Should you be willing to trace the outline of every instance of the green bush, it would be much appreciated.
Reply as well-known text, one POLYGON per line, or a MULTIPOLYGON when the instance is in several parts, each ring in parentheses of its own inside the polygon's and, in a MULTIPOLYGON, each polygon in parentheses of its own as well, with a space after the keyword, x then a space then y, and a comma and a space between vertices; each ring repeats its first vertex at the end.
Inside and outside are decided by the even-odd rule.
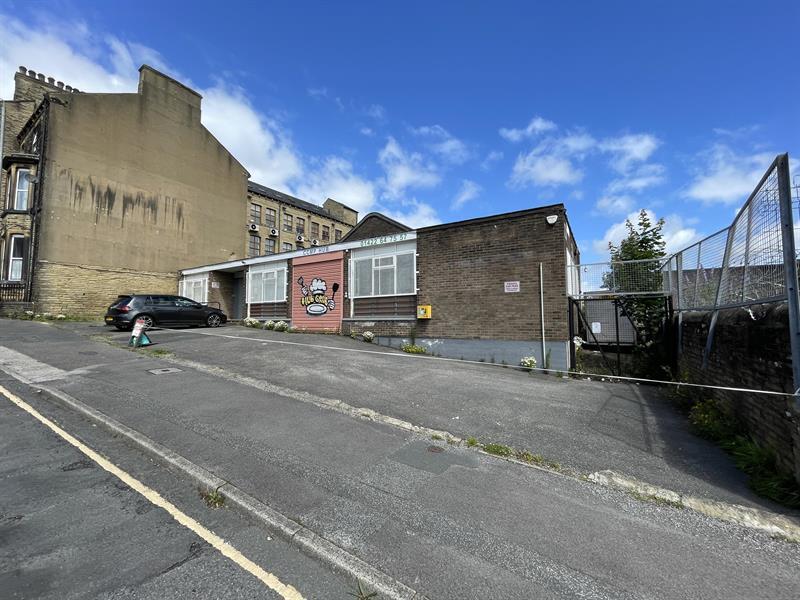
POLYGON ((691 408, 689 412, 689 420, 693 431, 700 436, 713 441, 719 441, 733 437, 737 432, 737 423, 723 411, 717 401, 713 399, 707 398, 695 403, 691 408))
POLYGON ((428 350, 424 347, 413 344, 404 344, 401 346, 401 350, 407 353, 418 354, 426 354, 428 350))

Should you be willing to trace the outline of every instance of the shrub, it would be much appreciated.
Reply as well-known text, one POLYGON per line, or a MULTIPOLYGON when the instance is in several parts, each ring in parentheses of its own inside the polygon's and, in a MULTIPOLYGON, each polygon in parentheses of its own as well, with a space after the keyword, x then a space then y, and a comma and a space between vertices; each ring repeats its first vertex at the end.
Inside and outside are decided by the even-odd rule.
POLYGON ((373 332, 369 331, 364 331, 362 334, 362 338, 364 342, 371 343, 373 342, 375 336, 373 332))
POLYGON ((693 431, 700 436, 715 441, 719 441, 733 437, 737 429, 735 421, 723 412, 716 400, 708 398, 695 403, 690 410, 689 415, 689 420, 693 431))
POLYGON ((426 354, 428 350, 424 347, 413 344, 404 344, 400 347, 403 352, 415 354, 426 354))
POLYGON ((255 318, 248 317, 242 320, 242 324, 247 327, 251 327, 255 328, 260 326, 260 322, 259 320, 255 318))
POLYGON ((485 452, 499 456, 506 457, 511 456, 513 452, 512 448, 509 447, 502 444, 495 443, 492 443, 484 445, 483 449, 485 452))
POLYGON ((527 356, 521 358, 519 365, 526 368, 536 368, 537 364, 536 358, 533 356, 527 356))
POLYGON ((275 325, 275 321, 271 320, 267 320, 264 324, 263 328, 267 330, 273 330, 275 325))
POLYGON ((274 324, 274 330, 277 331, 281 332, 285 331, 289 328, 289 324, 282 320, 280 320, 274 324))

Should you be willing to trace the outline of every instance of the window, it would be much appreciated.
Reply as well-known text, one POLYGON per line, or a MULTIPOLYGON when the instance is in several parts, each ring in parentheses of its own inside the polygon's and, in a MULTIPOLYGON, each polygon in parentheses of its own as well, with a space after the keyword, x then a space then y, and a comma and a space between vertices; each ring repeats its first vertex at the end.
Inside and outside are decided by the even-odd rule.
POLYGON ((342 231, 338 229, 335 229, 334 232, 334 240, 338 242, 339 241, 341 240, 342 236, 342 231))
POLYGON ((319 235, 320 227, 319 223, 311 221, 311 237, 317 239, 315 238, 319 238, 319 235))
POLYGON ((24 257, 25 239, 22 235, 12 235, 7 242, 8 254, 8 258, 6 275, 7 280, 12 281, 21 281, 22 279, 24 257))
POLYGON ((266 238, 264 242, 265 246, 264 249, 264 254, 274 254, 276 251, 276 244, 275 240, 270 238, 266 238))
POLYGON ((292 243, 288 242, 283 242, 281 247, 281 251, 283 252, 292 251, 293 249, 292 243))
POLYGON ((249 238, 248 253, 248 257, 252 257, 259 256, 261 252, 261 240, 260 236, 256 235, 250 235, 249 238))
POLYGON ((296 220, 296 233, 299 234, 304 234, 305 232, 305 219, 300 217, 299 216, 296 220))
POLYGON ((264 223, 267 227, 272 228, 276 228, 276 212, 274 209, 266 208, 264 210, 264 223))
POLYGON ((16 210, 23 211, 28 209, 29 194, 30 186, 30 171, 27 169, 18 169, 16 172, 16 184, 13 189, 12 202, 11 210, 16 210))
POLYGON ((190 299, 195 302, 199 303, 203 303, 207 302, 207 298, 208 280, 207 275, 201 275, 197 276, 192 276, 184 278, 181 282, 179 293, 183 296, 190 299))
POLYGON ((262 207, 259 204, 251 203, 250 208, 250 217, 255 223, 260 224, 261 222, 262 207))
POLYGON ((274 268, 269 269, 253 270, 249 271, 248 303, 284 302, 286 299, 286 267, 274 268))
POLYGON ((386 296, 415 294, 415 252, 407 252, 401 254, 355 258, 352 262, 353 284, 353 297, 386 296))
POLYGON ((328 226, 323 225, 322 228, 322 238, 320 238, 324 241, 329 241, 330 239, 330 227, 328 226))
POLYGON ((284 213, 283 220, 283 230, 287 232, 293 232, 293 219, 292 215, 284 213))

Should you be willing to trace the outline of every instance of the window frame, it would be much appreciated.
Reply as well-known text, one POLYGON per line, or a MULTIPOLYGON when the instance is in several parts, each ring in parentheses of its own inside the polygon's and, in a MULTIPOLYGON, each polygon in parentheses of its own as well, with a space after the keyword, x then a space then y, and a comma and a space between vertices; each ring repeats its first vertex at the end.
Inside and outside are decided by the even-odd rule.
POLYGON ((334 241, 337 242, 341 240, 343 236, 343 231, 340 229, 335 228, 334 231, 334 241))
POLYGON ((13 184, 9 189, 10 195, 8 206, 9 210, 18 211, 27 211, 30 205, 31 177, 31 169, 27 168, 18 168, 14 170, 13 184), (28 180, 26 189, 24 190, 25 194, 25 204, 21 209, 18 205, 18 198, 21 190, 19 186, 20 180, 20 175, 26 172, 28 180))
POLYGON ((270 237, 264 238, 264 254, 267 255, 276 253, 276 240, 270 237))
POLYGON ((205 304, 208 302, 208 274, 201 274, 184 277, 180 282, 179 291, 179 296, 183 297, 196 303, 205 304), (200 290, 200 299, 193 298, 193 294, 196 288, 200 290))
POLYGON ((276 228, 277 222, 277 214, 275 209, 267 207, 264 207, 263 211, 264 213, 264 225, 272 229, 276 228))
POLYGON ((257 224, 261 224, 262 220, 262 211, 263 209, 261 205, 251 201, 250 206, 250 217, 253 222, 257 224))
POLYGON ((20 282, 24 281, 25 242, 26 237, 22 234, 13 234, 8 237, 6 242, 7 254, 4 266, 5 280, 11 282, 20 282), (15 240, 21 240, 20 246, 21 256, 14 256, 15 240), (19 277, 12 277, 12 265, 19 262, 19 277))
POLYGON ((295 217, 295 232, 299 235, 305 235, 305 223, 306 219, 302 217, 295 217))
POLYGON ((282 225, 284 230, 282 231, 292 233, 293 231, 293 215, 284 212, 282 225))
POLYGON ((326 241, 330 241, 330 226, 326 225, 322 225, 322 227, 321 240, 326 241))
POLYGON ((416 249, 391 252, 360 257, 356 256, 350 259, 349 271, 350 275, 349 290, 351 299, 408 296, 417 295, 417 274, 416 249), (356 263, 361 261, 372 260, 370 271, 370 288, 373 293, 375 289, 375 277, 377 271, 392 269, 394 273, 394 287, 395 293, 389 294, 356 295, 356 284, 355 279, 357 270, 356 263), (413 291, 409 292, 397 292, 398 286, 398 282, 397 257, 402 255, 412 255, 413 291), (387 258, 392 258, 392 265, 376 266, 376 261, 387 258))
POLYGON ((261 236, 250 233, 248 241, 248 257, 256 257, 261 255, 261 236), (257 250, 255 254, 253 254, 254 246, 253 248, 254 239, 258 239, 258 246, 257 250))
POLYGON ((289 252, 294 250, 294 248, 291 242, 282 242, 281 245, 281 252, 289 252))
POLYGON ((284 263, 279 266, 258 267, 249 269, 247 275, 247 294, 246 301, 248 305, 255 304, 274 304, 287 302, 288 296, 287 292, 288 282, 288 266, 284 263), (257 275, 261 278, 262 292, 262 300, 253 302, 253 275, 257 275), (275 282, 275 300, 270 300, 264 299, 266 288, 267 275, 271 275, 275 282), (280 276, 282 271, 283 287, 279 286, 280 276))
POLYGON ((311 221, 310 224, 310 236, 314 239, 318 239, 320 236, 320 223, 318 222, 311 221))

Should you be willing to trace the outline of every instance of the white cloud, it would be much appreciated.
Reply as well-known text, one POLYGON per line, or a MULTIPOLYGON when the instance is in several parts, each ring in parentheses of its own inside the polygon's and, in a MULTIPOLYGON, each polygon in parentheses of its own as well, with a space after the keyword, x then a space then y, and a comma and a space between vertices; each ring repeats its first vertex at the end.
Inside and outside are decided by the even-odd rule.
POLYGON ((661 184, 665 181, 665 168, 659 164, 644 164, 634 170, 627 176, 615 179, 608 186, 606 191, 610 194, 618 194, 624 192, 640 192, 645 189, 661 184))
POLYGON ((629 134, 617 137, 607 138, 600 142, 599 147, 602 151, 612 154, 611 166, 620 173, 627 174, 634 164, 646 161, 662 143, 658 138, 650 134, 629 134))
MULTIPOLYGON (((662 231, 666 245, 666 254, 671 254, 684 248, 701 239, 701 235, 693 228, 688 225, 680 215, 672 214, 665 217, 665 224, 662 231)), ((608 256, 608 246, 609 242, 617 244, 629 234, 624 219, 610 226, 606 231, 603 238, 592 242, 592 248, 601 259, 608 256)), ((639 210, 629 213, 626 219, 637 225, 639 217, 639 210)), ((652 210, 647 209, 646 211, 651 223, 655 224, 658 218, 652 210)))
POLYGON ((534 137, 542 133, 553 130, 557 128, 556 124, 539 116, 535 116, 525 128, 501 128, 498 135, 511 142, 518 142, 524 139, 534 137))
POLYGON ((445 161, 452 164, 459 165, 464 163, 472 157, 472 152, 466 143, 450 134, 445 128, 437 124, 438 125, 426 126, 409 129, 415 135, 428 138, 433 140, 428 144, 428 148, 439 156, 445 161))
POLYGON ((462 208, 464 204, 476 198, 482 190, 481 186, 475 182, 467 179, 463 179, 462 182, 461 188, 454 198, 451 204, 451 209, 456 210, 462 208))
POLYGON ((596 203, 595 207, 599 212, 607 214, 620 214, 629 212, 632 209, 634 202, 632 197, 625 195, 620 196, 608 195, 603 195, 596 203))
POLYGON ((531 184, 542 186, 553 186, 578 183, 583 177, 583 172, 573 164, 569 158, 563 156, 545 155, 538 154, 536 150, 526 154, 522 154, 518 156, 514 165, 509 183, 513 187, 521 188, 531 184))
POLYGON ((480 168, 484 171, 490 171, 492 164, 502 159, 504 156, 503 152, 497 151, 490 151, 481 163, 480 168))
POLYGON ((703 165, 686 192, 687 197, 706 203, 741 204, 746 200, 774 158, 771 153, 738 154, 725 144, 717 144, 697 158, 703 165))
POLYGON ((393 209, 385 209, 381 212, 389 217, 414 229, 437 224, 441 222, 436 213, 435 209, 427 203, 420 202, 415 199, 402 203, 403 208, 397 210, 393 209))
POLYGON ((386 110, 382 105, 378 104, 372 104, 364 111, 366 115, 378 121, 383 121, 386 117, 386 110))
POLYGON ((400 198, 407 188, 430 188, 440 184, 441 178, 434 164, 425 161, 421 154, 412 152, 406 152, 393 137, 389 137, 385 146, 379 153, 378 162, 385 171, 384 191, 389 198, 400 198))
POLYGON ((367 212, 373 207, 376 199, 375 184, 355 174, 351 163, 343 158, 333 156, 325 159, 317 170, 308 170, 304 175, 301 182, 297 187, 297 193, 303 198, 315 203, 322 204, 328 197, 341 202, 362 213, 367 212))
POLYGON ((359 131, 362 135, 369 137, 374 137, 375 133, 373 129, 368 127, 361 127, 359 131))

